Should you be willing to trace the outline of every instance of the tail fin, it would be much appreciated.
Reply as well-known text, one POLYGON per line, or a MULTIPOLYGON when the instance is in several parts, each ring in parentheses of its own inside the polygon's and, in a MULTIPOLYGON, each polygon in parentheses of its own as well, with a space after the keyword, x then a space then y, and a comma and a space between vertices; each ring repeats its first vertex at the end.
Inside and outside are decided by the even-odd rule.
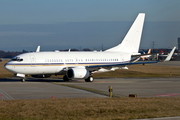
POLYGON ((147 54, 151 54, 152 49, 149 49, 147 54))
POLYGON ((40 46, 38 46, 36 50, 36 52, 40 52, 40 46))
POLYGON ((176 48, 176 45, 171 51, 170 53, 164 61, 167 62, 165 61, 170 61, 170 59, 171 59, 174 52, 176 48))
POLYGON ((121 43, 121 44, 118 45, 114 47, 107 50, 105 51, 109 51, 112 52, 110 51, 118 52, 118 51, 122 52, 126 52, 134 54, 137 54, 139 49, 141 37, 144 21, 145 17, 145 13, 139 13, 136 19, 129 30, 125 37, 121 43))

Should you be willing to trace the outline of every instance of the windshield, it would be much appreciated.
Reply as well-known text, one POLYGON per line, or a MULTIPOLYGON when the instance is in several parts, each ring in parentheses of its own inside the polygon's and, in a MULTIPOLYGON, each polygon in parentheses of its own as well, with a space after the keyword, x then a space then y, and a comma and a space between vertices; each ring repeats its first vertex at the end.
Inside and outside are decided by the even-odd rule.
POLYGON ((19 57, 15 57, 10 60, 12 61, 19 61, 17 62, 23 61, 23 59, 19 57))

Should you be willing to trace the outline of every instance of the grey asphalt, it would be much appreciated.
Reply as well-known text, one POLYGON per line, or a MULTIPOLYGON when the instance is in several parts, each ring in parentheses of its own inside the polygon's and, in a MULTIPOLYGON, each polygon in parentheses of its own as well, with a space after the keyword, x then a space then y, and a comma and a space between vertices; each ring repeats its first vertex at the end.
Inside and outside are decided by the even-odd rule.
POLYGON ((108 93, 108 87, 111 86, 113 87, 113 94, 115 94, 124 97, 128 97, 130 93, 131 94, 136 94, 138 98, 139 97, 167 97, 180 96, 180 78, 179 77, 175 78, 115 78, 99 79, 95 79, 95 81, 91 83, 85 82, 83 81, 85 80, 76 80, 69 82, 63 82, 62 79, 38 79, 30 79, 25 82, 20 82, 20 80, 16 78, 14 78, 0 79, 0 99, 48 99, 53 97, 56 98, 82 98, 103 97, 108 97, 106 96, 105 96, 78 89, 73 88, 56 84, 57 83, 68 85, 78 86, 102 91, 108 93))
POLYGON ((156 118, 144 119, 132 119, 135 120, 180 120, 180 117, 178 116, 174 117, 168 117, 156 118))
MULTIPOLYGON (((0 79, 0 99, 8 100, 21 99, 41 99, 60 98, 78 98, 96 97, 105 97, 103 96, 89 92, 83 91, 84 90, 75 89, 68 87, 62 86, 55 84, 51 83, 55 81, 56 80, 46 80, 48 79, 42 80, 32 79, 28 80, 25 82, 20 82, 19 79, 15 78, 10 78, 6 79, 0 79)), ((62 80, 59 81, 62 82, 62 80)))

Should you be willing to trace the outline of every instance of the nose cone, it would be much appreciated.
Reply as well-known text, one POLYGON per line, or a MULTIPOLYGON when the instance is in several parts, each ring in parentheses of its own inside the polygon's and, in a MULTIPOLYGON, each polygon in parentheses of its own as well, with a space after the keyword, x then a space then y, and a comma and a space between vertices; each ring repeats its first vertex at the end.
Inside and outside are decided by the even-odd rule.
POLYGON ((4 68, 8 70, 8 63, 6 63, 5 65, 4 63, 4 68))
POLYGON ((12 66, 9 65, 9 63, 6 63, 4 66, 5 69, 11 72, 12 72, 12 66))

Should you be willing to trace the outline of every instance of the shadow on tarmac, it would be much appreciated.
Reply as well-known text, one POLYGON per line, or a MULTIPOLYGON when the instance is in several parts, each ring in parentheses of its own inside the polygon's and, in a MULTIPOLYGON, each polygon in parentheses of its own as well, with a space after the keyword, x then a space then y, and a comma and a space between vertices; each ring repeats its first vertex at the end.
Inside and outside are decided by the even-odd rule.
MULTIPOLYGON (((43 78, 45 79, 30 78, 27 78, 25 82, 75 82, 78 80, 67 81, 63 81, 63 79, 56 79, 58 78, 52 79, 43 78)), ((19 78, 0 78, 0 82, 21 82, 21 79, 19 78)))

